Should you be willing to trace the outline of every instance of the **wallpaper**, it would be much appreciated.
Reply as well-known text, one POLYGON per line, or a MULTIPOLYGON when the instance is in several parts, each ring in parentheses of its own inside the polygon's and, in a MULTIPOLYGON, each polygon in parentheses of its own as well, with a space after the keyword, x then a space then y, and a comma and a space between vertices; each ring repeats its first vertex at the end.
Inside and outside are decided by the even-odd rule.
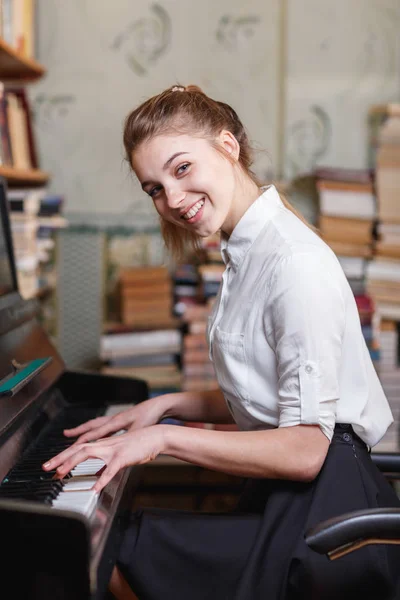
POLYGON ((197 84, 213 97, 231 104, 241 117, 257 150, 255 169, 262 178, 269 178, 274 169, 279 129, 278 119, 279 37, 280 0, 249 0, 245 3, 234 0, 204 0, 200 3, 192 0, 162 0, 155 2, 144 0, 114 0, 110 2, 95 0, 37 0, 37 57, 48 69, 48 75, 30 89, 42 168, 52 172, 51 188, 64 194, 68 211, 77 222, 97 223, 100 227, 128 225, 146 229, 156 222, 155 213, 150 201, 139 188, 124 159, 122 144, 122 125, 128 112, 148 97, 176 83, 197 84))
POLYGON ((286 50, 285 95, 286 99, 284 132, 285 142, 284 173, 287 178, 309 172, 316 163, 338 167, 362 168, 367 166, 368 159, 367 136, 367 111, 370 104, 400 101, 400 3, 396 0, 337 0, 330 2, 323 0, 288 0, 286 19, 286 50))

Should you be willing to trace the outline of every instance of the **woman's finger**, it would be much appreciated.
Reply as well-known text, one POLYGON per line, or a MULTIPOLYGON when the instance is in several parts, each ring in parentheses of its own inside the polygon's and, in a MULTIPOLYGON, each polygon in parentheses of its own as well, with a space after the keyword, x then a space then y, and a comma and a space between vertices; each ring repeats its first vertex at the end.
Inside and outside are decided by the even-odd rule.
POLYGON ((103 426, 97 429, 92 430, 81 435, 74 443, 74 445, 82 443, 85 443, 103 438, 113 431, 110 427, 103 426))
POLYGON ((101 426, 104 421, 108 417, 98 417, 98 418, 90 420, 74 428, 66 429, 64 430, 64 434, 68 437, 73 437, 78 436, 97 427, 101 426))
POLYGON ((119 430, 123 429, 126 424, 126 419, 117 418, 113 418, 106 423, 105 423, 100 427, 93 429, 82 434, 74 443, 83 443, 103 438, 119 430))
POLYGON ((56 472, 58 478, 63 478, 79 464, 91 458, 96 458, 104 460, 104 454, 101 447, 94 448, 95 444, 86 444, 78 451, 68 458, 57 467, 56 472))
POLYGON ((100 492, 111 480, 120 469, 121 467, 120 465, 119 467, 114 459, 104 470, 99 478, 93 487, 96 492, 100 492))
MULTIPOLYGON (((62 464, 72 456, 81 450, 85 446, 81 445, 77 445, 74 444, 68 448, 57 455, 53 457, 42 466, 47 471, 52 470, 56 468, 62 464)), ((88 447, 92 444, 87 444, 88 447)))

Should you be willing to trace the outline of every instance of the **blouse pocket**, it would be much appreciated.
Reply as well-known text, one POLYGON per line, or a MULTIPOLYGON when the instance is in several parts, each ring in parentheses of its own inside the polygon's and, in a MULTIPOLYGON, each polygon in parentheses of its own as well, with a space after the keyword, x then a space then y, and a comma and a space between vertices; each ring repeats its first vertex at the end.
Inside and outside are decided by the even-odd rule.
POLYGON ((248 384, 248 367, 245 350, 244 333, 229 333, 222 330, 217 326, 213 335, 212 348, 212 352, 215 370, 219 384, 223 392, 228 395, 232 402, 236 397, 247 404, 249 403, 248 384))

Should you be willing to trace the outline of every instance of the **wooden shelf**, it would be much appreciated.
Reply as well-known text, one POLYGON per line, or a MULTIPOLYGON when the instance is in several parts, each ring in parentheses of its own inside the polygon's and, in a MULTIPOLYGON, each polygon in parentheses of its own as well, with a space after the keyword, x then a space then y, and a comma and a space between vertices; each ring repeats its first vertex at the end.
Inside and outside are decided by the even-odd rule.
POLYGON ((0 176, 5 178, 10 186, 17 186, 30 185, 35 186, 44 185, 49 179, 49 174, 38 169, 27 170, 25 169, 18 169, 4 165, 0 165, 0 176))
POLYGON ((19 53, 9 45, 2 39, 0 37, 0 80, 5 81, 11 81, 22 80, 26 82, 30 81, 34 81, 43 76, 46 72, 46 68, 33 59, 24 56, 19 53))
POLYGON ((38 299, 45 299, 55 292, 55 287, 53 286, 47 285, 49 286, 44 286, 39 288, 34 296, 38 299))
POLYGON ((167 321, 158 322, 132 325, 119 322, 105 321, 102 326, 102 333, 105 334, 128 333, 140 331, 163 330, 168 329, 176 329, 182 327, 182 321, 179 317, 172 317, 167 321))

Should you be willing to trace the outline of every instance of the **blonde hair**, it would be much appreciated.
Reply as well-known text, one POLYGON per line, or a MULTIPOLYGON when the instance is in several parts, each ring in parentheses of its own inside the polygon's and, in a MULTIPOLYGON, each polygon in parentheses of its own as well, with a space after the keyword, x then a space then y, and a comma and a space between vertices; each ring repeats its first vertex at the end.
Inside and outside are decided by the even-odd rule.
MULTIPOLYGON (((246 131, 235 110, 227 104, 208 97, 198 86, 192 85, 184 87, 179 85, 171 87, 159 94, 148 99, 128 115, 125 121, 123 139, 127 161, 132 166, 132 157, 134 152, 140 144, 156 136, 171 133, 187 133, 208 138, 212 143, 221 131, 225 129, 233 134, 239 143, 240 149, 238 160, 239 165, 245 174, 259 187, 263 185, 252 170, 253 158, 253 152, 246 131)), ((201 246, 201 237, 160 217, 161 232, 166 246, 176 259, 180 260, 188 249, 198 251, 201 246)), ((305 223, 310 226, 301 214, 281 195, 282 203, 305 223)), ((217 150, 222 151, 222 149, 213 144, 217 150)))

